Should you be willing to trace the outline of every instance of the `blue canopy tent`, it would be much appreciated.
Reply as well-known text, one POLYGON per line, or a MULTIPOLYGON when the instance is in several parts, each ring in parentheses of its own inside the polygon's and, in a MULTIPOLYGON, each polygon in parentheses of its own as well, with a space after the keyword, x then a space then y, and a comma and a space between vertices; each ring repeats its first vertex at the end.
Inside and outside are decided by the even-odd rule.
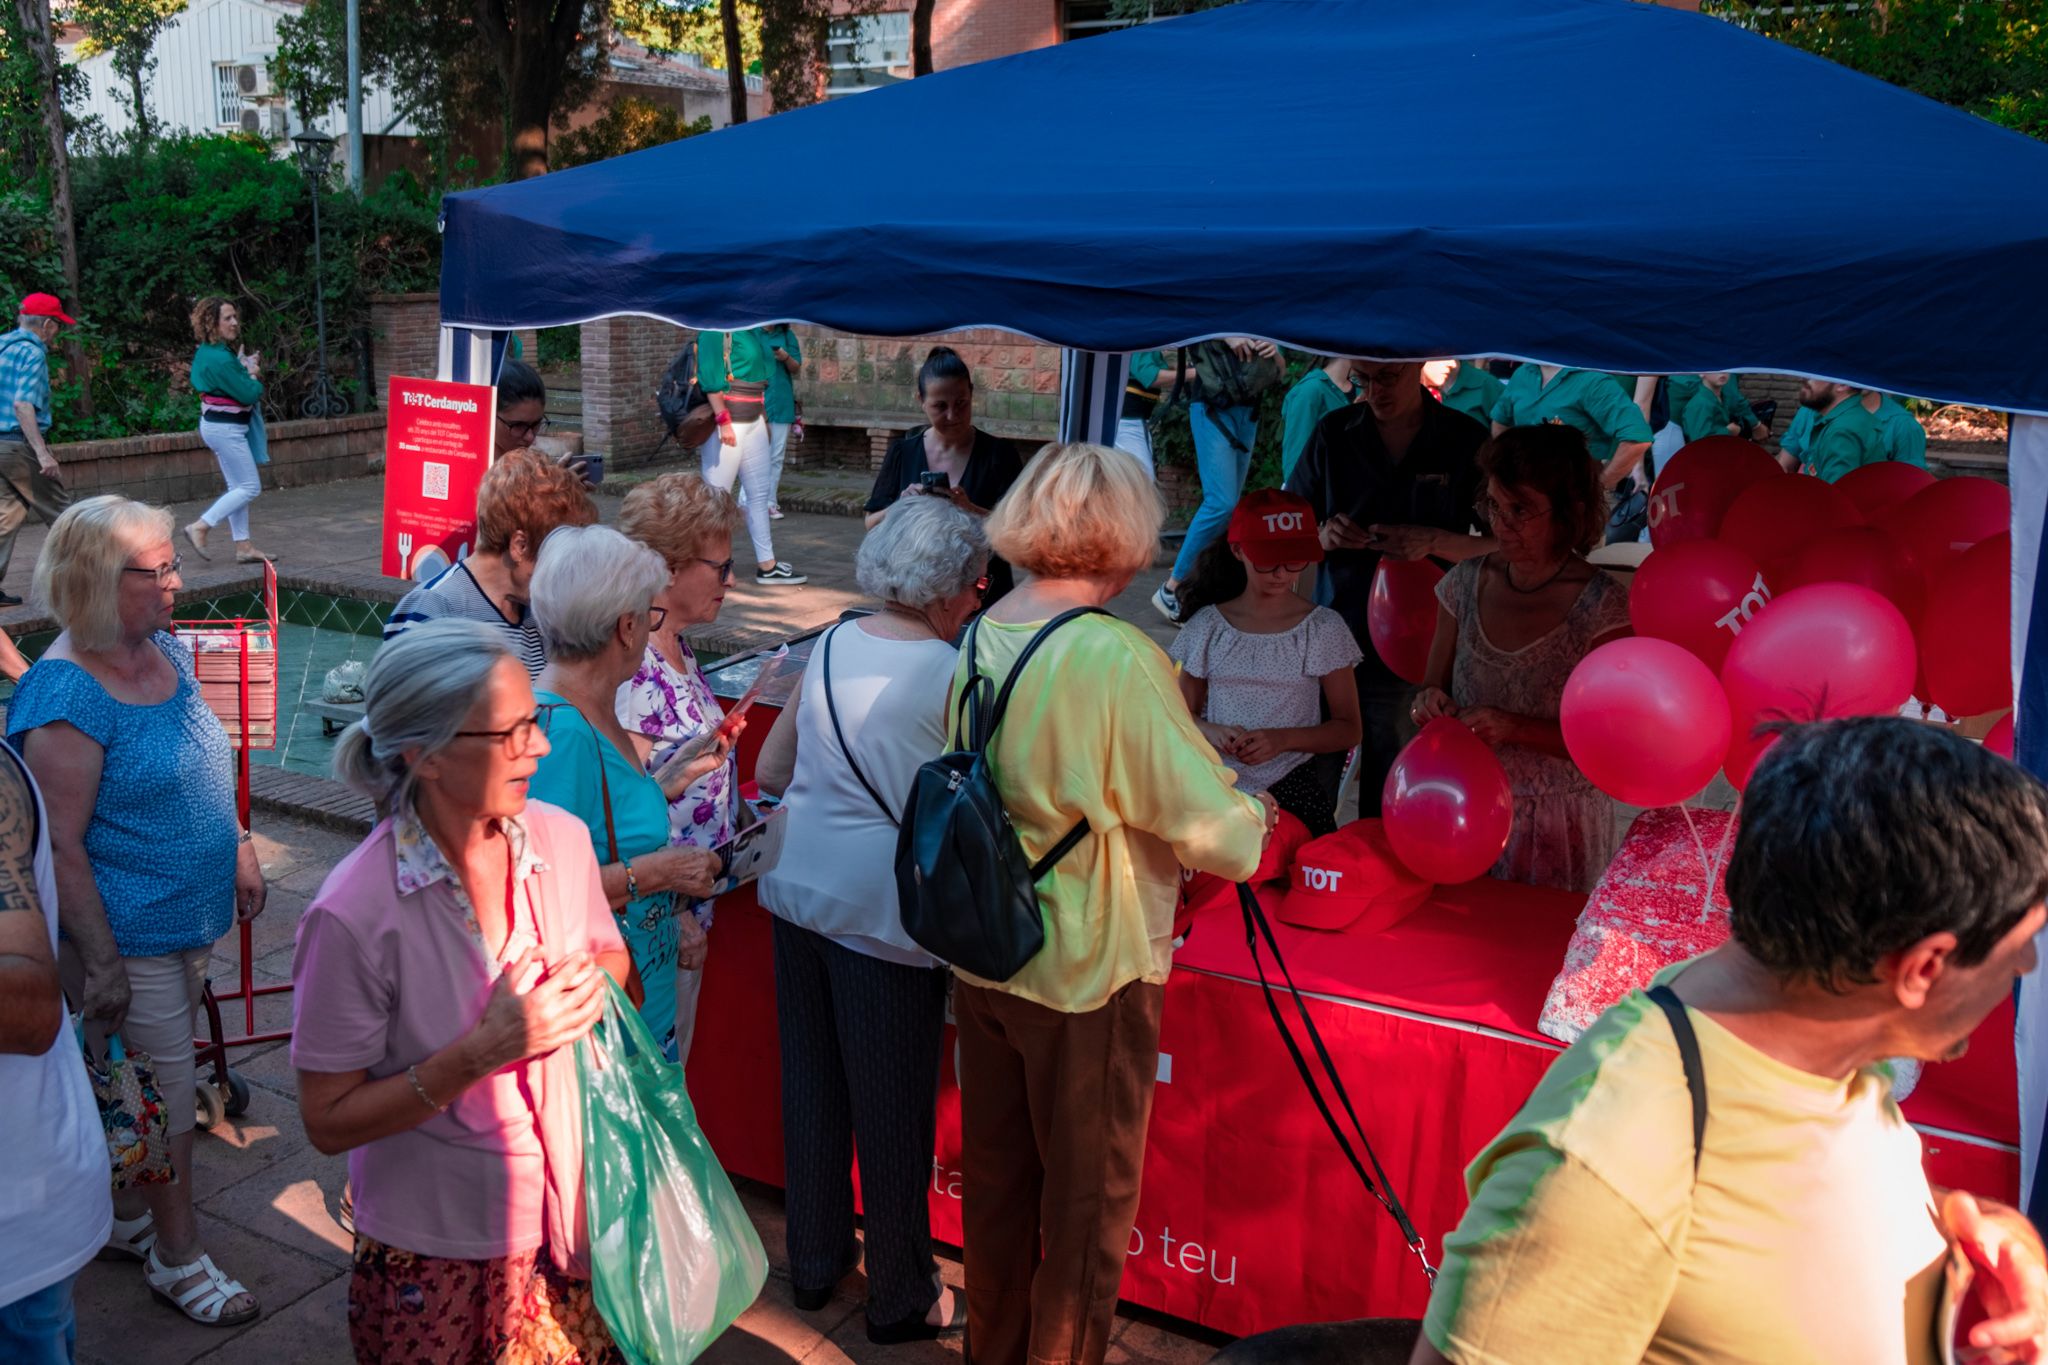
MULTIPOLYGON (((1070 348, 1065 433, 1110 434, 1129 350, 1242 332, 1321 352, 1388 357, 1500 355, 1631 373, 1756 370, 1797 373, 2014 411, 2016 635, 2022 759, 2048 771, 2048 634, 2048 575, 2034 597, 2048 469, 2048 146, 1709 18, 1621 0, 1251 0, 1220 10, 965 68, 586 167, 447 198, 442 298, 447 375, 483 372, 496 332, 637 312, 693 327, 737 328, 790 318, 876 336, 999 326, 1070 348), (1934 195, 1910 183, 1916 167, 1973 192, 1934 195), (2043 617, 2032 661, 2028 626, 2043 617)), ((2029 986, 2022 1003, 2022 1109, 2029 1183, 2048 1108, 2048 991, 2029 986)))

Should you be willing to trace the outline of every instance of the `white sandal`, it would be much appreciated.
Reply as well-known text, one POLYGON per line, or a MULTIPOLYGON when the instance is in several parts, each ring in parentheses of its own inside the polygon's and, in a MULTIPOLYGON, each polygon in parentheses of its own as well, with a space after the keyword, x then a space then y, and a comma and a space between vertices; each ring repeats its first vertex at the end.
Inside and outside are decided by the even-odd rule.
POLYGON ((135 1219, 123 1219, 117 1216, 112 1220, 112 1231, 100 1254, 101 1259, 127 1258, 139 1262, 146 1261, 155 1244, 157 1234, 152 1213, 146 1211, 135 1219))
POLYGON ((223 1311, 229 1301, 248 1292, 245 1286, 224 1276, 206 1253, 194 1263, 178 1267, 164 1267, 153 1246, 144 1265, 145 1279, 150 1292, 177 1308, 193 1321, 209 1326, 236 1326, 253 1320, 260 1314, 260 1307, 254 1304, 239 1313, 228 1314, 223 1311), (172 1287, 196 1275, 205 1277, 181 1292, 172 1287))

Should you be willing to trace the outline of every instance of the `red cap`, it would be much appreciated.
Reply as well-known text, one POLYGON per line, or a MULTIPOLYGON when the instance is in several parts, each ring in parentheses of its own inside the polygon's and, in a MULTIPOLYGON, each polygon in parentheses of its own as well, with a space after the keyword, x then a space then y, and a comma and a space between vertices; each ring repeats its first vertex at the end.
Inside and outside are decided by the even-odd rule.
POLYGON ((1258 567, 1321 562, 1324 558, 1313 508, 1305 499, 1279 489, 1262 489, 1242 495, 1228 523, 1227 542, 1240 548, 1251 563, 1258 567))
POLYGON ((23 298, 17 313, 21 315, 52 318, 66 324, 75 325, 75 320, 63 312, 57 296, 41 292, 29 294, 23 298))
POLYGON ((1276 917, 1299 928, 1344 929, 1354 933, 1377 933, 1393 926, 1423 904, 1435 888, 1408 870, 1395 855, 1379 819, 1359 820, 1300 848, 1287 891, 1276 917))
MULTIPOLYGON (((1183 868, 1175 918, 1175 936, 1183 936, 1196 917, 1213 905, 1225 903, 1236 909, 1235 883, 1214 874, 1183 868)), ((1278 813, 1277 823, 1258 868, 1249 880, 1255 887, 1283 878, 1296 853, 1310 838, 1308 829, 1299 818, 1284 810, 1278 813)))

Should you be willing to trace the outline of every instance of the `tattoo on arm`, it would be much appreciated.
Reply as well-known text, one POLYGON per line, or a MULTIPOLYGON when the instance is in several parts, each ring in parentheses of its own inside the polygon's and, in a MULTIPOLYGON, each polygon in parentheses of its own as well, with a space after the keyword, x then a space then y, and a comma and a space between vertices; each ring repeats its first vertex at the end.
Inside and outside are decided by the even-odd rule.
POLYGON ((0 911, 42 911, 34 877, 37 831, 37 814, 30 788, 15 765, 0 758, 0 911))

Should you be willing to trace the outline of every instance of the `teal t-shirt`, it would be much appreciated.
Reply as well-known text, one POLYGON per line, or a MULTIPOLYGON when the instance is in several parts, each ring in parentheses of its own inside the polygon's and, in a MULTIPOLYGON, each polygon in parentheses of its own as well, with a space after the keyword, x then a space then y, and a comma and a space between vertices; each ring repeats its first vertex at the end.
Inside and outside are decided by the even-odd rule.
POLYGON ((1927 439, 1926 430, 1919 420, 1895 398, 1888 394, 1882 396, 1875 414, 1887 459, 1927 469, 1926 453, 1927 439))
POLYGON ((1651 442, 1653 436, 1646 419, 1612 374, 1563 367, 1546 385, 1539 364, 1525 363, 1508 380, 1490 415, 1492 420, 1505 426, 1534 425, 1556 420, 1576 428, 1586 436, 1592 456, 1603 464, 1612 457, 1619 443, 1651 442))
POLYGON ((1445 406, 1468 416, 1484 425, 1489 423, 1491 414, 1505 387, 1502 381, 1476 361, 1461 361, 1455 374, 1439 394, 1439 401, 1445 406))
POLYGON ((777 368, 759 328, 735 332, 703 331, 698 334, 698 381, 706 394, 727 391, 733 379, 745 383, 768 384, 771 370, 777 368))
MULTIPOLYGON (((1745 436, 1758 424, 1758 416, 1740 388, 1741 375, 1731 374, 1721 391, 1720 403, 1730 421, 1740 425, 1745 436)), ((1682 422, 1682 415, 1685 405, 1702 385, 1699 374, 1675 374, 1668 377, 1668 405, 1673 420, 1682 422)))
MULTIPOLYGON (((612 834, 616 838, 619 860, 626 862, 667 847, 671 841, 668 805, 659 783, 596 731, 573 706, 549 691, 535 693, 546 715, 550 752, 542 758, 529 784, 530 797, 562 808, 586 824, 600 865, 612 862, 606 822, 605 789, 609 789, 612 834)), ((678 906, 672 892, 639 896, 614 913, 644 985, 640 1015, 671 1061, 675 1054, 676 971, 679 953, 678 906)))
POLYGON ((1780 438, 1781 450, 1802 462, 1812 439, 1816 415, 1812 409, 1801 405, 1780 438))
POLYGON ((1831 484, 1862 465, 1883 462, 1887 459, 1877 417, 1864 408, 1859 395, 1840 402, 1815 418, 1809 444, 1801 460, 1801 469, 1831 484))
POLYGON ((1327 415, 1350 405, 1353 396, 1337 386, 1323 367, 1317 366, 1294 385, 1283 402, 1282 473, 1283 482, 1291 475, 1317 424, 1327 415))
POLYGON ((250 375, 238 358, 221 342, 202 344, 195 351, 190 370, 191 385, 195 393, 219 395, 245 406, 255 406, 261 399, 264 390, 261 382, 250 375))
POLYGON ((1682 408, 1673 410, 1687 443, 1710 436, 1727 435, 1731 417, 1726 402, 1725 390, 1719 394, 1703 382, 1695 381, 1682 408))
POLYGON ((797 409, 792 375, 771 353, 776 348, 781 348, 794 360, 801 364, 803 358, 798 340, 790 326, 782 325, 754 329, 769 352, 769 369, 764 405, 765 420, 772 424, 790 424, 796 421, 797 409))

